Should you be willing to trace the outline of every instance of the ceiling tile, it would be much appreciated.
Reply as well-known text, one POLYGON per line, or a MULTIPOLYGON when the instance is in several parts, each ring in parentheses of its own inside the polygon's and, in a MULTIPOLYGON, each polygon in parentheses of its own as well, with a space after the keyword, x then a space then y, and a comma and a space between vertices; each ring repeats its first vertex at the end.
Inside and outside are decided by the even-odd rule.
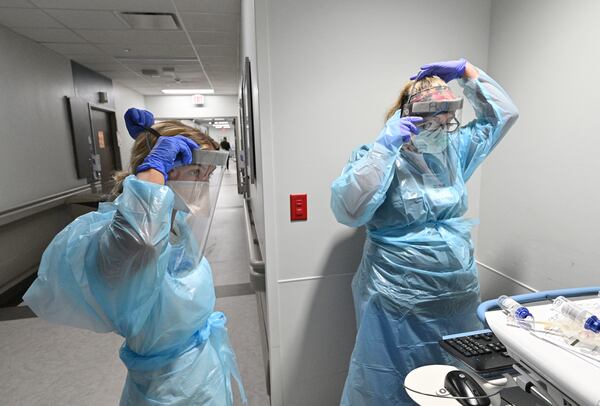
POLYGON ((138 77, 140 76, 133 72, 127 71, 97 71, 101 74, 104 75, 113 79, 133 79, 140 78, 138 77))
POLYGON ((206 78, 205 74, 201 71, 196 71, 198 72, 176 72, 176 76, 180 78, 181 79, 190 79, 188 80, 195 79, 199 79, 206 80, 206 78))
POLYGON ((91 45, 87 44, 80 44, 58 43, 46 43, 45 46, 55 51, 64 55, 102 55, 102 51, 91 45))
POLYGON ((202 63, 209 66, 220 65, 220 66, 227 65, 238 65, 238 60, 237 56, 206 56, 201 58, 202 63))
POLYGON ((238 15, 226 14, 217 14, 203 13, 189 12, 181 15, 183 24, 184 24, 187 31, 223 31, 236 33, 239 31, 238 27, 240 23, 238 15))
POLYGON ((236 57, 238 53, 237 47, 231 46, 221 46, 205 45, 195 46, 195 47, 201 59, 205 57, 236 57))
POLYGON ((235 32, 231 32, 203 31, 191 31, 189 32, 192 42, 196 45, 233 45, 237 46, 239 42, 238 34, 235 32))
POLYGON ((13 8, 4 8, 0 10, 0 24, 10 27, 37 28, 64 28, 62 25, 46 14, 41 10, 35 9, 13 8))
POLYGON ((106 11, 74 10, 55 10, 51 9, 46 11, 52 16, 69 28, 74 29, 107 30, 126 29, 130 28, 126 24, 116 17, 112 12, 106 11))
POLYGON ((86 41, 71 31, 67 29, 41 28, 15 28, 12 30, 37 42, 50 42, 55 43, 55 42, 78 43, 85 43, 86 41))
POLYGON ((226 13, 240 14, 241 10, 241 5, 240 0, 217 0, 219 1, 211 0, 175 0, 175 4, 179 12, 186 12, 193 11, 197 12, 226 13))
POLYGON ((187 73, 202 72, 202 69, 199 63, 196 61, 197 62, 193 65, 181 65, 177 64, 169 65, 164 64, 159 66, 159 68, 166 66, 175 68, 175 72, 178 73, 187 73))
POLYGON ((199 66, 198 59, 194 56, 192 57, 179 57, 175 58, 161 57, 156 58, 134 57, 117 57, 116 59, 130 67, 138 69, 147 68, 153 68, 165 66, 190 66, 194 68, 199 66))
POLYGON ((40 8, 49 9, 68 9, 91 10, 111 10, 128 11, 151 12, 173 12, 172 1, 164 0, 29 0, 40 8))
POLYGON ((151 87, 152 85, 150 82, 138 76, 137 78, 129 79, 118 79, 121 80, 126 81, 131 84, 133 85, 147 87, 151 87))
POLYGON ((181 57, 186 58, 193 58, 195 55, 191 46, 181 45, 148 44, 140 43, 142 44, 126 44, 122 45, 102 44, 98 44, 98 47, 113 56, 118 57, 138 58, 143 57, 151 58, 155 57, 160 58, 181 57), (127 52, 124 50, 126 49, 130 50, 127 52))
POLYGON ((233 65, 229 66, 208 66, 204 65, 205 69, 208 74, 215 73, 222 73, 235 74, 237 75, 239 71, 238 67, 233 65))
POLYGON ((103 54, 99 55, 75 55, 65 54, 65 56, 77 62, 82 64, 93 63, 117 63, 111 56, 103 54))
POLYGON ((101 71, 106 72, 129 72, 127 68, 117 63, 85 63, 85 65, 89 67, 89 68, 99 72, 101 71))
POLYGON ((30 3, 26 0, 0 0, 0 8, 34 8, 35 6, 30 3))
POLYGON ((137 44, 180 44, 185 45, 189 44, 187 37, 183 31, 165 31, 143 30, 81 30, 77 32, 84 38, 92 43, 115 44, 124 44, 128 43, 137 44))
POLYGON ((219 82, 222 81, 222 82, 231 81, 235 80, 235 79, 237 75, 236 75, 229 73, 207 73, 211 81, 219 82))

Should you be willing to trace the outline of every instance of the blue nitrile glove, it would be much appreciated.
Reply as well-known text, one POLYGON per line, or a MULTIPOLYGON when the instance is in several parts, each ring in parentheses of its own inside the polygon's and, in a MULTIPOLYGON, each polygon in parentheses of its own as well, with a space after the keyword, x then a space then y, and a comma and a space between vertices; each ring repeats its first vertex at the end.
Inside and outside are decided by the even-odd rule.
POLYGON ((152 113, 148 111, 134 108, 129 108, 124 116, 126 126, 129 133, 132 138, 136 139, 137 135, 143 131, 150 127, 154 124, 154 117, 152 113))
POLYGON ((415 124, 421 123, 424 119, 421 117, 413 116, 401 117, 401 110, 397 110, 394 114, 386 123, 385 126, 378 136, 376 142, 386 147, 390 150, 393 151, 403 144, 409 142, 411 138, 411 133, 417 134, 421 131, 415 124))
POLYGON ((143 162, 136 170, 137 173, 151 169, 155 169, 161 172, 167 181, 169 172, 175 167, 176 161, 182 165, 189 165, 192 160, 192 150, 199 148, 198 144, 192 140, 182 135, 164 136, 159 137, 151 152, 147 155, 143 162))
POLYGON ((420 80, 426 77, 433 76, 437 76, 446 82, 462 77, 465 71, 467 60, 462 58, 458 60, 436 62, 428 64, 421 67, 419 73, 409 78, 412 80, 420 80))

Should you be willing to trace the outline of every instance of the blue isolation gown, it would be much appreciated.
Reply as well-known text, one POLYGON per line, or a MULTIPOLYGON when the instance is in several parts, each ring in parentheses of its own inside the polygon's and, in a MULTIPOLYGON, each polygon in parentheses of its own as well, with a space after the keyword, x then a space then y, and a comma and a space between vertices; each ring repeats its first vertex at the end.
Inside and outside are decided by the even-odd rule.
POLYGON ((49 321, 99 332, 114 332, 126 338, 119 354, 128 370, 120 405, 201 405, 220 406, 233 405, 231 375, 237 380, 242 397, 245 401, 234 353, 230 346, 223 313, 214 312, 215 296, 210 266, 204 257, 198 265, 194 258, 194 246, 187 237, 184 216, 175 216, 175 227, 171 227, 174 194, 169 187, 138 180, 135 176, 129 176, 124 183, 123 193, 112 203, 102 203, 98 211, 86 214, 76 219, 55 237, 43 255, 37 278, 24 297, 24 301, 40 317, 49 321))
POLYGON ((477 118, 449 136, 449 146, 441 153, 419 153, 414 149, 403 147, 392 151, 377 143, 362 146, 354 151, 342 174, 332 184, 331 208, 339 222, 352 227, 367 226, 367 236, 359 269, 353 278, 352 287, 358 331, 341 402, 345 406, 377 406, 413 404, 403 388, 404 377, 413 369, 428 364, 447 364, 452 362, 439 347, 438 342, 443 335, 482 328, 476 317, 476 308, 479 302, 479 286, 470 233, 473 222, 460 218, 467 210, 467 192, 465 183, 511 127, 518 117, 518 111, 506 92, 481 69, 478 79, 459 79, 464 94, 475 110, 477 118))

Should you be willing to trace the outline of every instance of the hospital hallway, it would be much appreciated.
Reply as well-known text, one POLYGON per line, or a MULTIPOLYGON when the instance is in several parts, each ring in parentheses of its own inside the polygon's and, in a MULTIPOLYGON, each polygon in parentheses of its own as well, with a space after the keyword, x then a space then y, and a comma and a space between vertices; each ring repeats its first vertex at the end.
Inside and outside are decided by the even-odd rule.
MULTIPOLYGON (((64 405, 78 405, 101 406, 118 404, 127 371, 118 356, 123 339, 114 333, 100 334, 85 330, 50 323, 38 318, 25 306, 9 308, 0 308, 0 337, 2 344, 2 361, 0 365, 0 391, 3 395, 1 403, 9 406, 64 405)), ((230 170, 225 172, 205 255, 211 263, 217 297, 216 310, 223 311, 229 320, 227 324, 232 345, 235 350, 249 405, 256 406, 270 405, 265 382, 265 371, 262 358, 256 297, 249 282, 248 270, 248 251, 244 229, 243 198, 237 193, 235 165, 231 161, 230 170)), ((235 405, 241 404, 233 382, 235 405)))

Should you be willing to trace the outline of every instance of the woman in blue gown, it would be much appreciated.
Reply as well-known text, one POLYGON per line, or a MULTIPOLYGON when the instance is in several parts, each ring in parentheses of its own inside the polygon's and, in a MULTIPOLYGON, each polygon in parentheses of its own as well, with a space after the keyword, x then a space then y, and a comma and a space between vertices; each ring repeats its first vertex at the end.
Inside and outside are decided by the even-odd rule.
POLYGON ((340 223, 353 227, 367 226, 367 235, 361 263, 352 283, 358 332, 341 401, 346 406, 376 406, 413 404, 403 387, 404 377, 413 369, 423 365, 450 362, 437 343, 443 335, 481 328, 475 314, 479 299, 479 286, 470 232, 473 222, 462 218, 467 209, 467 192, 465 184, 518 118, 517 109, 505 91, 482 70, 462 60, 428 64, 406 85, 397 102, 388 115, 388 121, 375 143, 363 145, 354 151, 342 174, 332 184, 331 208, 340 223), (418 129, 422 117, 401 117, 401 113, 413 96, 434 89, 442 88, 451 93, 445 82, 457 79, 477 118, 442 137, 418 129))
POLYGON ((119 354, 128 370, 120 405, 200 405, 221 406, 233 404, 231 375, 237 380, 244 402, 244 396, 234 354, 229 342, 223 313, 214 311, 215 296, 210 265, 204 257, 199 262, 191 259, 185 231, 186 226, 179 215, 173 215, 174 193, 165 183, 171 170, 178 164, 189 163, 192 148, 218 149, 218 145, 208 136, 177 121, 167 121, 152 125, 154 120, 150 113, 142 110, 130 109, 126 121, 135 141, 132 151, 130 167, 135 174, 123 173, 117 176, 118 197, 113 202, 100 204, 98 211, 86 214, 76 219, 56 236, 44 253, 37 278, 24 297, 24 301, 39 316, 49 321, 92 330, 100 333, 113 332, 126 338, 119 354), (179 229, 179 237, 172 232, 179 229))

